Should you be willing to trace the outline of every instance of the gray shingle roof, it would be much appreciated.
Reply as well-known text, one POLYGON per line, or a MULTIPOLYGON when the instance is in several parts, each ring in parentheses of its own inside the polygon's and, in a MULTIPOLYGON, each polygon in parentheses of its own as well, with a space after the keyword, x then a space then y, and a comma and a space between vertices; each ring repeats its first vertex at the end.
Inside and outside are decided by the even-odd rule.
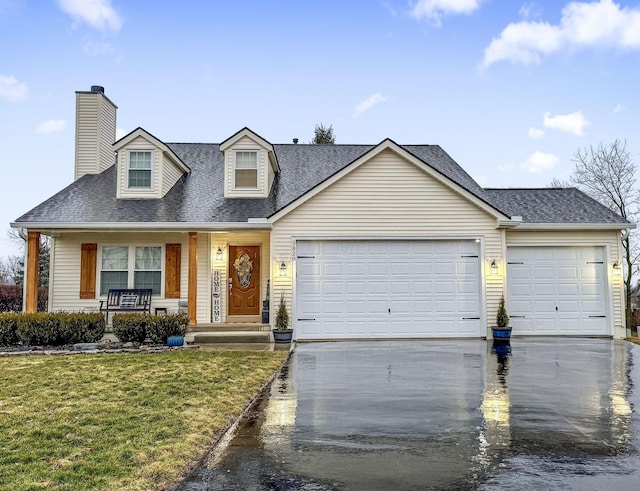
POLYGON ((584 193, 575 188, 542 188, 540 189, 484 189, 490 199, 498 205, 509 210, 511 216, 521 216, 524 223, 605 223, 609 224, 618 223, 623 224, 629 222, 610 210, 584 193))
MULTIPOLYGON (((224 160, 218 144, 190 143, 167 143, 168 147, 191 169, 191 173, 182 177, 163 199, 116 199, 116 170, 115 165, 98 175, 86 175, 16 220, 28 226, 29 222, 56 223, 163 222, 187 223, 192 222, 245 222, 250 218, 262 218, 269 217, 309 191, 375 147, 374 145, 331 145, 273 144, 281 171, 276 177, 269 198, 223 198, 224 160)), ((438 145, 407 145, 403 148, 492 207, 508 216, 521 215, 525 222, 546 223, 626 223, 623 219, 576 190, 507 190, 483 189, 438 145)))

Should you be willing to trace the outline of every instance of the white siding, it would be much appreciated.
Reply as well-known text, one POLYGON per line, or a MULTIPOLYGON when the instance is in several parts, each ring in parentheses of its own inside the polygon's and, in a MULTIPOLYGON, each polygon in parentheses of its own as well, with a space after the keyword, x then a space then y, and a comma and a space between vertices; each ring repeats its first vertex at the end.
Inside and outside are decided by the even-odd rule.
MULTIPOLYGON (((227 317, 227 279, 229 278, 228 263, 228 247, 235 245, 260 245, 261 262, 260 266, 261 276, 261 300, 265 300, 267 284, 270 277, 271 266, 270 255, 270 239, 269 232, 236 232, 229 234, 212 234, 211 244, 212 269, 220 270, 221 284, 221 321, 226 323, 227 317), (224 251, 223 258, 219 260, 215 258, 215 253, 218 246, 222 247, 224 251)), ((271 294, 271 311, 278 307, 276 303, 274 308, 275 297, 271 294)))
POLYGON ((624 308, 625 302, 623 276, 612 274, 611 265, 614 261, 623 259, 620 237, 620 232, 615 230, 607 231, 520 231, 516 230, 506 232, 506 246, 514 246, 518 245, 527 246, 605 246, 610 256, 605 259, 609 266, 607 270, 607 281, 610 286, 613 309, 615 337, 624 337, 625 333, 624 323, 624 308))
POLYGON ((268 157, 268 150, 262 147, 257 142, 246 136, 236 142, 224 152, 225 164, 225 197, 233 198, 246 197, 264 197, 268 196, 269 189, 267 185, 268 177, 268 169, 270 165, 268 157), (258 151, 258 164, 257 189, 234 189, 234 150, 254 150, 258 151))
MULTIPOLYGON (((99 304, 99 285, 96 285, 97 299, 79 299, 80 281, 80 252, 82 243, 96 243, 100 246, 106 244, 154 244, 163 245, 167 243, 181 243, 181 296, 182 300, 187 300, 188 274, 188 241, 186 233, 65 233, 55 239, 52 244, 52 257, 55 258, 50 286, 51 290, 50 311, 76 311, 86 308, 96 308, 99 304)), ((178 311, 178 299, 167 299, 154 297, 152 301, 152 308, 159 307, 166 307, 173 311, 178 311)), ((199 291, 198 304, 206 304, 207 300, 206 287, 199 291)), ((201 270, 206 271, 206 266, 202 266, 201 270)), ((97 273, 100 267, 98 258, 97 273)), ((205 233, 203 243, 207 242, 205 233)), ((164 274, 162 284, 164 289, 164 274)), ((162 262, 164 269, 164 256, 162 262)))
POLYGON ((113 143, 115 142, 116 126, 116 107, 108 101, 104 96, 100 95, 100 102, 99 106, 100 110, 99 127, 99 173, 112 166, 115 162, 115 154, 113 148, 113 143))
MULTIPOLYGON (((487 319, 495 318, 498 302, 504 288, 504 275, 487 275, 488 265, 492 258, 500 259, 503 255, 503 231, 496 229, 496 219, 416 166, 408 162, 392 151, 384 151, 274 223, 272 234, 272 246, 274 262, 283 258, 292 259, 292 239, 337 237, 346 238, 422 238, 427 239, 450 238, 477 238, 483 242, 484 252, 482 271, 486 305, 483 313, 487 319)), ((275 303, 283 292, 290 310, 292 305, 292 281, 295 270, 290 263, 287 277, 281 277, 275 272, 272 298, 275 303)))
POLYGON ((163 167, 161 164, 162 155, 162 151, 140 136, 131 141, 125 146, 119 149, 118 154, 118 181, 117 198, 160 198, 163 167), (152 151, 151 187, 147 189, 141 188, 128 189, 128 168, 129 152, 130 150, 152 151))
POLYGON ((163 156, 162 175, 162 185, 161 196, 164 196, 175 184, 179 180, 183 174, 183 171, 176 166, 166 155, 163 156))
POLYGON ((80 92, 76 94, 76 127, 75 180, 86 174, 96 174, 111 166, 115 161, 112 145, 115 141, 116 119, 116 107, 102 94, 80 92))

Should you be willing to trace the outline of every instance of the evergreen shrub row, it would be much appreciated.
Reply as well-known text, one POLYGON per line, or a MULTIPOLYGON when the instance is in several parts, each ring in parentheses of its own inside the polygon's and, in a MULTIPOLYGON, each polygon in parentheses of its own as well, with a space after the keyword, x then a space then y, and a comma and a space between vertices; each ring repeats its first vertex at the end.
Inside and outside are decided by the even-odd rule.
POLYGON ((36 346, 41 345, 57 346, 85 342, 96 342, 103 337, 105 330, 105 323, 104 316, 99 313, 47 313, 43 312, 30 314, 8 312, 0 314, 0 345, 12 345, 20 342, 24 345, 36 346))
POLYGON ((168 336, 184 336, 189 319, 187 315, 183 314, 177 314, 158 316, 146 314, 128 313, 118 313, 113 316, 112 323, 114 334, 121 342, 137 342, 142 343, 148 338, 154 343, 166 344, 168 336))

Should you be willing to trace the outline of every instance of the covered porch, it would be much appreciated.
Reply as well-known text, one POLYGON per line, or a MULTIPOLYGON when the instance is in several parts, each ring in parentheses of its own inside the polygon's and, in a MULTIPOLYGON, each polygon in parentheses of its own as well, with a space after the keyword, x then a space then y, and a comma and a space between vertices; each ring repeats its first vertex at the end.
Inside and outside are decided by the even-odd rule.
POLYGON ((126 230, 65 231, 28 230, 25 267, 25 294, 24 311, 28 313, 36 312, 39 274, 38 262, 40 238, 42 233, 52 237, 49 286, 49 310, 83 311, 97 308, 110 286, 107 277, 113 267, 107 254, 118 250, 129 251, 128 263, 124 252, 124 265, 119 266, 129 288, 136 287, 141 276, 138 249, 154 249, 152 263, 153 275, 145 271, 148 277, 153 276, 156 283, 152 303, 152 314, 157 310, 168 313, 178 312, 185 304, 191 327, 251 326, 262 330, 270 324, 270 289, 273 274, 291 275, 288 267, 283 270, 271 255, 271 227, 250 228, 245 225, 243 230, 230 229, 210 231, 162 230, 135 231, 130 229, 126 230))

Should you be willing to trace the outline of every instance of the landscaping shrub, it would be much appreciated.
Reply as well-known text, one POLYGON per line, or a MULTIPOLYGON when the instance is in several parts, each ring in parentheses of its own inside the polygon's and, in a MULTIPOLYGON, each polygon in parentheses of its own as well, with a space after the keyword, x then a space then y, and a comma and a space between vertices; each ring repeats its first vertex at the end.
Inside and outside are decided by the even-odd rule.
POLYGON ((106 327, 104 315, 100 313, 71 313, 67 314, 63 314, 63 323, 72 343, 91 343, 99 341, 104 335, 106 327))
POLYGON ((130 313, 124 314, 118 313, 113 316, 112 321, 113 332, 118 339, 122 342, 136 342, 143 343, 147 336, 147 324, 152 316, 147 314, 142 314, 130 313))
MULTIPOLYGON (((22 285, 0 285, 0 312, 21 312, 23 307, 23 292, 22 285)), ((38 290, 38 299, 37 304, 38 311, 44 312, 47 311, 48 301, 48 287, 40 287, 38 290)))
POLYGON ((22 286, 16 285, 0 285, 0 312, 20 312, 22 309, 23 294, 22 293, 22 286))
POLYGON ((189 320, 187 315, 183 314, 172 314, 174 315, 154 316, 147 316, 147 335, 153 343, 167 344, 167 338, 171 336, 184 336, 186 332, 186 327, 189 320))
POLYGON ((47 345, 56 346, 84 342, 96 342, 104 335, 105 327, 104 317, 99 313, 50 313, 16 314, 17 320, 17 336, 24 345, 47 345))
POLYGON ((5 312, 7 313, 0 313, 0 345, 13 345, 18 343, 19 339, 17 333, 17 329, 18 319, 21 314, 5 312))

